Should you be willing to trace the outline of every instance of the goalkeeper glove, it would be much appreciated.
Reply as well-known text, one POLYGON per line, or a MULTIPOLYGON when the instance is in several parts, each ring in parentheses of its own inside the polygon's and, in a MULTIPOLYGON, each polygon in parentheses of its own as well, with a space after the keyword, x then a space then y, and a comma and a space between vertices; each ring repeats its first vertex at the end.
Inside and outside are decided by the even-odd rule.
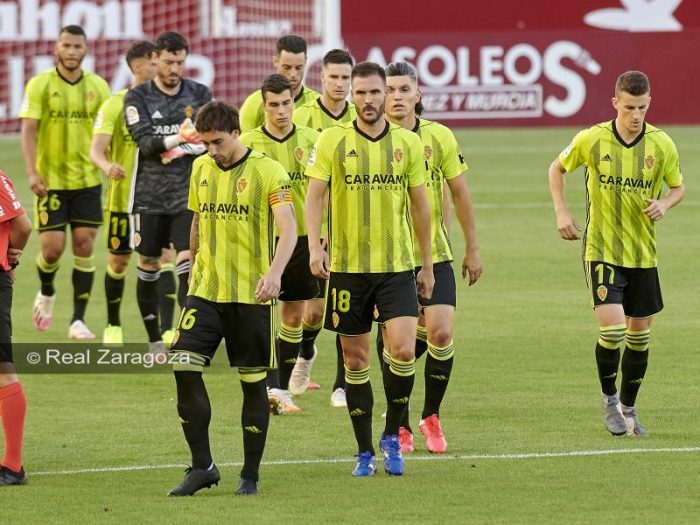
POLYGON ((166 165, 178 158, 184 157, 186 155, 193 155, 197 156, 207 151, 206 148, 203 144, 191 144, 185 143, 162 153, 161 154, 161 162, 166 165))
POLYGON ((177 135, 181 143, 197 144, 201 142, 198 134, 191 119, 192 118, 187 117, 183 122, 180 127, 179 131, 177 135))
POLYGON ((198 134, 192 122, 191 118, 187 117, 182 123, 177 134, 168 136, 164 138, 164 145, 166 150, 170 150, 181 144, 189 143, 190 144, 198 144, 201 142, 198 134))

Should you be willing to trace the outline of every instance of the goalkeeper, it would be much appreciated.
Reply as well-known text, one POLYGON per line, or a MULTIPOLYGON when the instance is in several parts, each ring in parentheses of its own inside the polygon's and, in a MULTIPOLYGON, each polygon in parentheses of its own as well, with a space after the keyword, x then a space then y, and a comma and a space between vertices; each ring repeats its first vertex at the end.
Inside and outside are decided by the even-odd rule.
POLYGON ((155 353, 165 352, 165 348, 161 338, 158 315, 157 283, 160 273, 160 261, 161 249, 172 244, 177 252, 176 273, 179 281, 178 300, 181 307, 187 292, 189 272, 189 238, 192 212, 187 209, 187 203, 190 173, 193 159, 203 151, 192 121, 199 107, 212 99, 210 90, 202 84, 183 78, 189 46, 185 38, 176 32, 165 32, 156 39, 157 65, 156 77, 151 81, 145 82, 127 92, 124 103, 127 128, 139 148, 138 165, 133 185, 129 211, 132 215, 132 245, 139 254, 137 274, 137 301, 148 334, 150 350, 155 353))

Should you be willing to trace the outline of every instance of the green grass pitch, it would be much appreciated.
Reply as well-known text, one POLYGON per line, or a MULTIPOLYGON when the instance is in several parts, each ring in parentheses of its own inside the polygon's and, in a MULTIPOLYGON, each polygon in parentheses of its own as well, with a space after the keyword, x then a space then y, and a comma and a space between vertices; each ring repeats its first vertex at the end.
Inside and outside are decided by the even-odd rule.
MULTIPOLYGON (((319 339, 320 355, 312 376, 323 388, 300 397, 301 415, 272 418, 262 469, 259 498, 234 497, 241 457, 240 389, 235 371, 208 374, 207 382, 213 406, 212 449, 223 476, 219 486, 185 499, 167 499, 166 492, 180 481, 189 457, 176 412, 174 382, 170 374, 23 374, 29 404, 25 438, 25 466, 31 481, 27 486, 0 489, 0 518, 3 523, 227 523, 305 523, 590 523, 615 521, 693 523, 700 512, 700 434, 697 341, 700 325, 697 278, 699 191, 693 181, 700 168, 700 127, 675 127, 668 130, 678 145, 687 189, 685 200, 658 224, 660 273, 666 306, 653 325, 649 371, 638 401, 641 418, 651 434, 647 439, 613 438, 603 429, 593 347, 598 332, 585 287, 578 244, 558 239, 547 187, 547 166, 572 137, 574 129, 462 130, 457 134, 470 167, 468 181, 475 204, 484 275, 474 288, 459 282, 454 375, 441 413, 450 453, 442 458, 429 455, 416 433, 417 451, 408 458, 405 477, 391 479, 382 472, 372 479, 352 479, 354 440, 346 411, 329 407, 329 398, 335 367, 333 336, 324 332, 319 339)), ((71 308, 70 257, 64 256, 57 280, 58 295, 53 328, 42 335, 31 328, 30 307, 39 283, 33 265, 39 238, 33 234, 18 272, 13 311, 15 342, 65 342, 71 308)), ((32 204, 17 139, 1 139, 2 169, 10 175, 28 210, 32 204)), ((86 324, 100 334, 106 320, 103 285, 106 252, 100 231, 96 278, 86 324)), ((128 341, 145 341, 145 332, 137 312, 133 262, 122 312, 128 341)), ((582 170, 568 176, 568 198, 578 220, 585 220, 582 170)), ((374 358, 375 434, 379 438, 384 407, 381 382, 374 358)), ((416 431, 423 393, 421 361, 413 397, 412 422, 416 431)), ((463 246, 458 230, 453 227, 454 250, 460 260, 463 246)))

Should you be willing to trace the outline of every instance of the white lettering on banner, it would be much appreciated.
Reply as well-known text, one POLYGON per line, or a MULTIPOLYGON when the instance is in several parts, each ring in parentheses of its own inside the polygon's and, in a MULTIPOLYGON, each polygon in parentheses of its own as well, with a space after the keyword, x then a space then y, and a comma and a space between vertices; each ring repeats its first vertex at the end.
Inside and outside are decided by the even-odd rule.
POLYGON ((143 38, 142 21, 142 0, 105 0, 101 5, 93 1, 79 0, 61 2, 54 0, 41 3, 37 0, 0 1, 0 41, 21 41, 56 40, 61 27, 72 24, 80 25, 85 30, 88 40, 103 39, 107 40, 143 38))
POLYGON ((682 0, 621 0, 622 8, 606 8, 593 11, 584 16, 584 21, 587 25, 610 30, 617 30, 635 32, 673 32, 682 31, 683 25, 674 17, 674 13, 680 4, 682 0))
POLYGON ((211 24, 202 24, 202 36, 238 38, 263 37, 278 37, 280 35, 293 33, 291 20, 285 19, 269 19, 253 22, 239 22, 237 18, 237 8, 233 6, 221 6, 218 13, 212 13, 212 17, 211 24))
POLYGON ((540 84, 526 87, 514 86, 474 87, 462 86, 450 86, 438 88, 421 88, 422 96, 426 118, 435 119, 483 119, 506 118, 537 118, 542 116, 542 88, 540 84))
MULTIPOLYGON (((407 61, 415 64, 421 86, 427 118, 454 119, 531 118, 543 116, 543 112, 558 118, 570 117, 580 110, 586 98, 586 86, 581 70, 592 75, 599 75, 602 66, 583 48, 573 41, 562 40, 551 43, 543 53, 529 43, 519 43, 508 48, 496 45, 483 46, 475 50, 461 45, 454 50, 441 45, 432 45, 419 50, 407 46, 397 47, 391 55, 391 61, 407 61), (561 99, 553 94, 544 96, 541 77, 565 89, 565 95, 561 99), (470 60, 472 53, 478 54, 479 71, 472 71, 470 60), (564 61, 573 61, 574 69, 564 61)), ((388 62, 381 47, 374 47, 369 50, 367 59, 384 65, 388 62)))

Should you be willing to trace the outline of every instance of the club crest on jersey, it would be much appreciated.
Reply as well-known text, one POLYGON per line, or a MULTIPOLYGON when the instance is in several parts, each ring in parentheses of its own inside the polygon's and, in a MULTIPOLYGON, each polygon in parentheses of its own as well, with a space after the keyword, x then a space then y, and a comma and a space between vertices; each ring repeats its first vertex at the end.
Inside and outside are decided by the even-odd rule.
POLYGON ((338 316, 337 312, 333 312, 332 315, 332 323, 334 328, 337 328, 339 324, 340 320, 339 315, 338 316))
POLYGON ((597 294, 599 299, 604 302, 606 299, 608 295, 608 290, 606 286, 602 285, 600 285, 597 289, 597 294))
POLYGON ((136 232, 135 232, 133 236, 133 239, 134 247, 138 247, 140 245, 141 241, 141 237, 140 233, 136 232))
POLYGON ((193 113, 193 110, 191 105, 187 105, 185 110, 185 114, 187 118, 191 118, 193 113))
POLYGON ((424 158, 426 161, 430 159, 432 155, 432 147, 425 145, 424 148, 424 158))
POLYGON ((301 162, 302 159, 304 154, 304 149, 301 147, 297 147, 294 151, 294 155, 298 162, 301 162))
POLYGON ((88 102, 92 102, 95 100, 96 96, 94 91, 91 90, 87 92, 87 100, 88 102))
POLYGON ((393 155, 396 162, 399 163, 402 161, 403 157, 403 151, 399 148, 398 148, 394 150, 393 155))
POLYGON ((110 241, 110 245, 113 250, 119 249, 120 241, 118 237, 111 237, 110 241))
POLYGON ((49 217, 47 212, 46 211, 42 211, 39 215, 39 220, 41 225, 46 225, 49 217))
POLYGON ((248 186, 248 182, 246 178, 242 177, 237 182, 237 193, 243 193, 247 187, 248 186))
POLYGON ((652 169, 655 163, 655 159, 654 156, 650 155, 649 155, 645 157, 645 165, 647 169, 652 169))

